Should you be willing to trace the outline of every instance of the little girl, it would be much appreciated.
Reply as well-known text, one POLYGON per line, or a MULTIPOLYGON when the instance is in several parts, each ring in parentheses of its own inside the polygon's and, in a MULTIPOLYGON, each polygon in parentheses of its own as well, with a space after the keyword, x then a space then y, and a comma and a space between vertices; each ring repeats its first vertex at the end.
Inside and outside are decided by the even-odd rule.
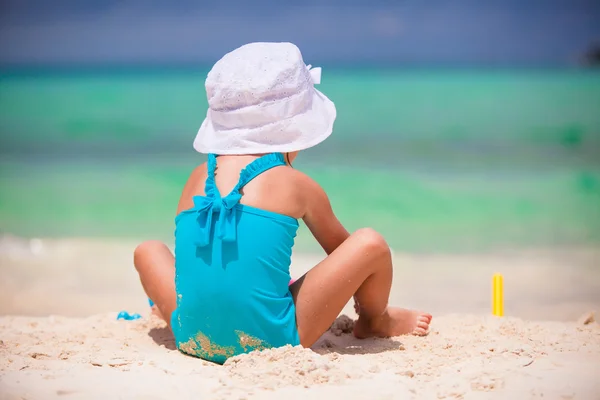
POLYGON ((175 256, 160 242, 144 242, 135 249, 134 262, 145 291, 172 329, 179 349, 188 354, 219 363, 237 354, 289 344, 310 347, 330 326, 353 295, 359 316, 353 331, 357 338, 396 336, 406 334, 426 335, 432 317, 427 313, 387 306, 392 282, 392 262, 390 250, 383 237, 369 227, 349 234, 333 213, 327 196, 318 183, 290 166, 300 151, 319 144, 331 134, 336 114, 335 105, 313 86, 320 82, 320 70, 305 65, 298 48, 291 43, 251 43, 226 54, 209 72, 206 82, 209 110, 194 142, 196 151, 208 154, 208 161, 193 171, 183 190, 175 219, 175 256), (325 259, 291 285, 289 267, 299 219, 303 220, 328 255, 325 259))

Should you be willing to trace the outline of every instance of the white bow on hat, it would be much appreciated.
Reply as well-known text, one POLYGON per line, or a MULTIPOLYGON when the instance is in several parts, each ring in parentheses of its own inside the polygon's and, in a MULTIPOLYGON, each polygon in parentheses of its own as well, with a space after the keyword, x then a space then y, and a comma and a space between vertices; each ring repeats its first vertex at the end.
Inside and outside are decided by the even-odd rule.
POLYGON ((312 68, 312 65, 308 64, 307 67, 311 76, 314 85, 315 84, 320 84, 321 82, 321 77, 322 69, 323 68, 319 67, 312 68))

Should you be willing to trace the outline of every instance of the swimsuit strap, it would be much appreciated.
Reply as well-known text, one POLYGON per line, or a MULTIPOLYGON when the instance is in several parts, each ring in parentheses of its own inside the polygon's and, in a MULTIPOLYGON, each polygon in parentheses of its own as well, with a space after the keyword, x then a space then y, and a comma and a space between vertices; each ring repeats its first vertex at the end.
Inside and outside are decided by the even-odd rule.
POLYGON ((212 154, 208 154, 207 167, 207 178, 205 184, 205 193, 206 197, 213 198, 220 198, 221 196, 215 181, 215 171, 217 166, 216 155, 211 153, 212 154))
POLYGON ((231 193, 238 193, 248 183, 262 173, 272 168, 279 166, 286 165, 283 154, 281 153, 270 153, 255 160, 246 166, 240 173, 240 178, 237 184, 234 188, 231 193))

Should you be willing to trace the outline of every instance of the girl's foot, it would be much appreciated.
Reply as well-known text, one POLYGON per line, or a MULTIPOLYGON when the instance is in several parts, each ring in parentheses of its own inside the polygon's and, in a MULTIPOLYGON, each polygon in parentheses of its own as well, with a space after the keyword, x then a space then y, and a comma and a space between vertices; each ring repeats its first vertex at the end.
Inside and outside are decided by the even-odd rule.
POLYGON ((429 327, 432 317, 430 314, 419 311, 393 307, 388 307, 385 313, 379 318, 368 321, 360 315, 354 326, 354 334, 357 338, 380 337, 391 337, 409 334, 423 336, 429 334, 429 327))

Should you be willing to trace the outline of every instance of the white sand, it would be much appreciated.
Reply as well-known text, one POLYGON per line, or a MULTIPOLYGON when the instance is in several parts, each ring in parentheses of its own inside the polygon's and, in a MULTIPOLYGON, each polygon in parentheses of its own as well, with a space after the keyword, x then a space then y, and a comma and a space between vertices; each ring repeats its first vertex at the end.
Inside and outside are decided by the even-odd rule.
MULTIPOLYGON (((130 263, 134 243, 82 240, 41 241, 33 243, 4 237, 0 242, 0 315, 0 392, 0 399, 104 399, 121 398, 144 399, 297 398, 426 399, 430 398, 503 399, 541 398, 548 399, 599 399, 600 391, 600 328, 596 322, 576 322, 577 316, 600 308, 600 252, 591 250, 540 252, 478 256, 419 256, 397 255, 392 302, 404 306, 414 306, 434 312, 432 333, 426 338, 404 337, 389 339, 356 340, 337 325, 311 349, 283 348, 233 358, 222 367, 180 354, 174 348, 172 337, 161 322, 148 316, 147 304, 130 263), (497 270, 505 274, 506 318, 489 317, 490 275, 497 270), (120 309, 140 312, 146 317, 136 321, 115 321, 120 309), (69 315, 73 318, 46 315, 50 314, 69 315)), ((295 276, 310 267, 319 257, 299 256, 294 261, 295 276)), ((344 311, 353 316, 349 307, 344 311)))
POLYGON ((115 320, 115 314, 92 316, 84 319, 8 317, 0 319, 2 342, 0 349, 0 392, 3 398, 49 399, 54 398, 85 399, 130 398, 143 399, 240 398, 250 395, 265 399, 318 397, 371 398, 492 398, 596 399, 600 391, 598 369, 600 358, 600 329, 597 324, 581 325, 574 323, 539 323, 510 318, 501 319, 460 315, 440 317, 436 319, 432 332, 428 338, 404 337, 392 339, 356 340, 351 335, 327 333, 312 350, 290 347, 235 357, 221 367, 178 353, 164 325, 154 318, 128 322, 115 320))

